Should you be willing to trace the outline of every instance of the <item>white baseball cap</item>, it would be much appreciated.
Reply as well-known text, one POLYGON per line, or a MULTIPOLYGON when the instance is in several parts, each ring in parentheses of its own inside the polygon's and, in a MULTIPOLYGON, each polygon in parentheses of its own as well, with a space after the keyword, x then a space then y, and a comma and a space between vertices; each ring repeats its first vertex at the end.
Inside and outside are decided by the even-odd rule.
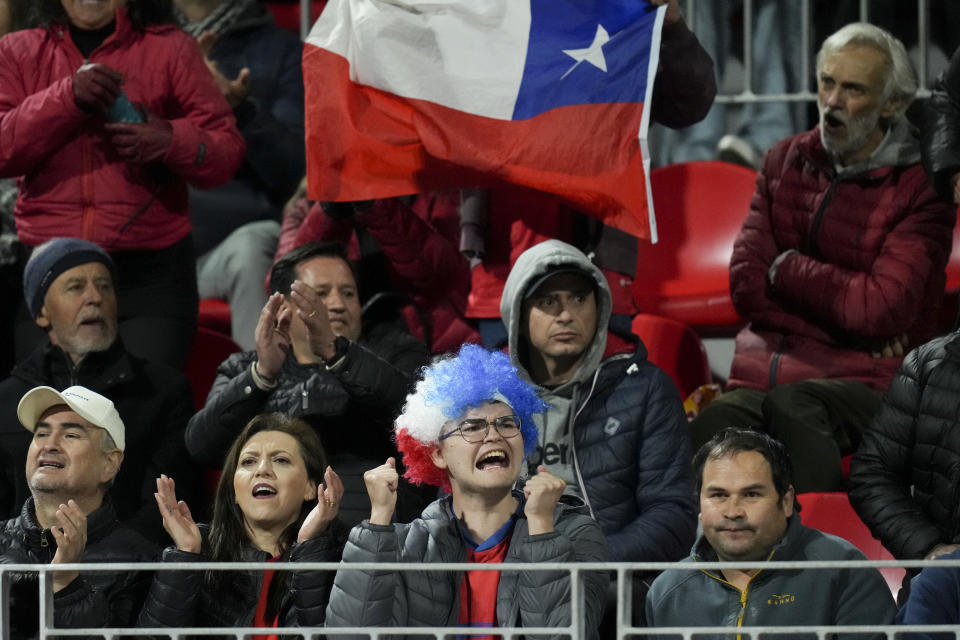
POLYGON ((104 429, 113 439, 115 444, 122 452, 125 448, 125 427, 112 401, 99 394, 81 386, 71 386, 60 393, 50 386, 40 386, 32 389, 23 396, 18 404, 17 413, 19 420, 27 430, 34 432, 39 418, 50 408, 59 405, 66 405, 77 414, 95 426, 104 429))

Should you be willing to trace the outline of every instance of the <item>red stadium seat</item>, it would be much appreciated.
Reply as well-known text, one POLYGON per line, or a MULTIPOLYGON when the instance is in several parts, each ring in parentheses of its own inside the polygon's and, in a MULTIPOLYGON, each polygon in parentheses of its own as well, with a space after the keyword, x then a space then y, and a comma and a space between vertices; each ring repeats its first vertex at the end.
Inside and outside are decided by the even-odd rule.
POLYGON ((680 163, 658 168, 651 172, 650 177, 660 241, 655 245, 643 240, 639 241, 637 271, 634 290, 635 299, 642 312, 673 318, 700 331, 705 328, 727 329, 741 325, 742 321, 733 307, 729 291, 729 263, 734 241, 748 212, 750 200, 754 191, 756 173, 750 169, 722 161, 680 163))
POLYGON ((229 304, 225 301, 217 299, 202 299, 199 305, 198 326, 212 330, 227 335, 231 335, 231 314, 229 304))
POLYGON ((226 334, 201 326, 197 330, 185 370, 185 374, 191 386, 194 397, 194 406, 196 411, 204 406, 207 396, 216 376, 217 367, 231 354, 240 351, 240 347, 226 334))
MULTIPOLYGON (((842 492, 825 492, 823 493, 806 493, 797 495, 797 499, 802 507, 801 515, 803 523, 809 527, 840 537, 852 543, 870 560, 893 560, 894 558, 871 533, 850 504, 847 494, 842 492)), ((900 589, 905 573, 904 568, 884 568, 880 569, 895 599, 900 589)))
POLYGON ((946 276, 945 297, 940 311, 938 323, 940 332, 945 333, 957 327, 960 316, 960 209, 958 209, 958 220, 953 229, 952 250, 946 268, 946 276))
POLYGON ((711 382, 711 374, 705 349, 698 335, 689 327, 675 320, 654 315, 641 313, 634 317, 632 324, 633 333, 640 337, 648 351, 648 359, 669 374, 684 398, 699 386, 711 382))

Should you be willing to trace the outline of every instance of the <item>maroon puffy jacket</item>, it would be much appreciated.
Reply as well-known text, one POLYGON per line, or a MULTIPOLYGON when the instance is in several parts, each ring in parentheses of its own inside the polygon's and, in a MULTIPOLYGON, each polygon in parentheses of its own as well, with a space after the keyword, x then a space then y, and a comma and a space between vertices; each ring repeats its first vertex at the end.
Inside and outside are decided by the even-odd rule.
POLYGON ((124 74, 124 90, 131 102, 144 105, 151 114, 172 122, 173 140, 163 161, 140 166, 121 161, 103 130, 104 118, 83 112, 73 101, 72 76, 85 60, 72 41, 67 27, 61 25, 15 32, 0 40, 0 177, 21 177, 15 213, 19 239, 32 246, 61 235, 88 239, 110 251, 166 248, 190 233, 186 182, 205 189, 228 181, 240 166, 245 148, 231 110, 215 84, 195 40, 173 25, 152 26, 141 32, 132 27, 123 9, 117 11, 116 30, 90 56, 89 62, 106 64, 124 74))
POLYGON ((731 293, 736 310, 751 323, 738 334, 729 385, 766 389, 778 384, 812 378, 835 378, 859 381, 884 391, 903 358, 871 358, 871 353, 893 338, 905 334, 910 345, 920 344, 931 336, 945 281, 944 269, 950 253, 955 207, 939 198, 928 184, 921 165, 915 132, 902 120, 885 140, 885 156, 899 158, 889 165, 838 176, 822 146, 817 128, 777 143, 766 156, 748 216, 734 246, 730 271, 731 293), (792 249, 775 271, 773 284, 767 274, 774 259, 792 249))

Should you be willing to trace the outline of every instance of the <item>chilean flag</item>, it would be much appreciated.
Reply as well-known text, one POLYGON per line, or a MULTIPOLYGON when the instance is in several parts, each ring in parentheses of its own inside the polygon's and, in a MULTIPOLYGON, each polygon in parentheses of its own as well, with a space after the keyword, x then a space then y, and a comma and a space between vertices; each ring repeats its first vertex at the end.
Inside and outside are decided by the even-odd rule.
POLYGON ((330 0, 306 40, 303 62, 305 88, 308 189, 310 198, 323 201, 352 201, 487 184, 502 180, 557 194, 576 207, 634 235, 655 240, 656 230, 649 186, 646 141, 650 99, 657 67, 664 6, 657 10, 638 0, 330 0))

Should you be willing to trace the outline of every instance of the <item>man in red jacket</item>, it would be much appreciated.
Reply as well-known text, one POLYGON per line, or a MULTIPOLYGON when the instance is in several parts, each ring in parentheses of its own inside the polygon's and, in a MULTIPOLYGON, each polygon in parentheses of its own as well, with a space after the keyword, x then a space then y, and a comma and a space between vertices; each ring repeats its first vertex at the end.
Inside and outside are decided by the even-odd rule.
POLYGON ((783 141, 770 149, 757 180, 757 189, 731 258, 731 293, 736 309, 750 323, 739 333, 728 386, 732 390, 707 407, 691 425, 696 447, 726 426, 763 428, 785 443, 794 461, 797 492, 837 490, 843 483, 841 456, 852 452, 908 346, 928 340, 945 284, 944 268, 950 252, 954 208, 937 198, 922 170, 917 132, 903 115, 915 95, 917 83, 902 43, 885 31, 869 24, 853 23, 828 36, 817 56, 819 126, 783 141))

